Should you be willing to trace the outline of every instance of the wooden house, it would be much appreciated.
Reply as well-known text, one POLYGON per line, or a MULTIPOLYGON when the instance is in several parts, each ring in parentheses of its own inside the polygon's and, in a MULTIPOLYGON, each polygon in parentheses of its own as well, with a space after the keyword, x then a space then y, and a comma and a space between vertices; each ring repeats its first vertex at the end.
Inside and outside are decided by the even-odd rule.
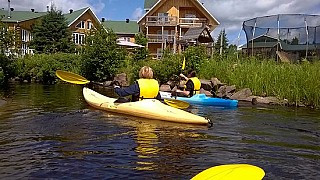
MULTIPOLYGON (((32 27, 36 22, 41 17, 47 14, 47 12, 38 12, 33 9, 30 11, 15 11, 12 7, 9 11, 3 10, 5 9, 0 9, 0 20, 7 25, 9 29, 14 31, 15 37, 15 47, 10 48, 17 50, 22 55, 28 54, 32 54, 34 50, 29 47, 29 44, 32 39, 32 27)), ((87 7, 82 9, 74 11, 70 9, 69 13, 63 14, 66 19, 68 26, 72 33, 73 39, 76 45, 80 45, 84 43, 85 34, 91 29, 101 23, 90 7, 87 7)))
POLYGON ((181 52, 186 46, 196 44, 206 44, 208 45, 213 43, 213 39, 210 34, 219 24, 219 23, 213 16, 204 6, 204 5, 197 0, 145 0, 145 14, 138 22, 140 29, 146 36, 148 40, 147 48, 149 49, 150 55, 156 58, 160 58, 164 50, 168 49, 174 53, 181 52))

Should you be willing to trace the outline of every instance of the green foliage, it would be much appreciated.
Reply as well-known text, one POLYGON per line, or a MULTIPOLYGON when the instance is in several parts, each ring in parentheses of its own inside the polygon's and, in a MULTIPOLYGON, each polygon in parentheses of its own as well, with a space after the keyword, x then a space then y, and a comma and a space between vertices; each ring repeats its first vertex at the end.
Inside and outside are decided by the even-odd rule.
POLYGON ((6 82, 9 78, 14 77, 15 73, 15 68, 14 63, 13 65, 14 59, 11 57, 7 57, 6 55, 2 54, 0 54, 0 84, 2 84, 6 82))
MULTIPOLYGON (((0 21, 0 54, 4 54, 9 48, 13 46, 14 40, 14 33, 10 30, 8 28, 5 24, 0 21)), ((1 16, 0 18, 1 20, 1 16)))
POLYGON ((135 61, 142 60, 146 59, 149 53, 147 48, 146 48, 147 43, 147 39, 145 35, 143 33, 139 33, 135 35, 135 40, 137 45, 138 44, 146 47, 143 48, 135 48, 133 58, 135 61))
POLYGON ((184 55, 186 59, 186 70, 191 69, 197 71, 195 72, 199 72, 200 68, 202 62, 207 59, 207 55, 206 48, 203 46, 189 46, 184 53, 184 55))
POLYGON ((226 34, 224 29, 222 30, 221 30, 219 34, 216 42, 214 46, 216 52, 219 53, 220 53, 220 48, 222 47, 222 51, 223 54, 227 51, 228 47, 228 43, 227 34, 226 34), (222 46, 221 45, 221 39, 222 41, 222 46))
POLYGON ((52 7, 48 14, 42 17, 37 22, 33 28, 32 32, 33 36, 33 40, 31 42, 31 47, 34 48, 36 53, 52 53, 63 52, 65 53, 74 52, 75 46, 72 40, 71 32, 69 31, 67 22, 63 15, 61 11, 58 11, 53 8, 52 7))
POLYGON ((91 31, 89 35, 87 36, 86 40, 86 44, 84 48, 83 61, 83 65, 82 70, 84 76, 93 81, 102 81, 111 79, 116 73, 118 68, 121 67, 126 55, 125 51, 117 45, 116 41, 118 36, 110 29, 105 30, 101 25, 95 31, 91 31))
POLYGON ((58 53, 56 54, 36 54, 32 56, 25 56, 20 58, 14 63, 17 68, 17 74, 22 80, 26 80, 31 81, 31 78, 41 82, 46 84, 49 83, 53 83, 56 79, 55 70, 63 70, 70 71, 76 73, 80 73, 81 61, 81 56, 73 54, 58 53))
POLYGON ((302 102, 307 105, 320 107, 320 83, 318 80, 320 77, 319 70, 320 72, 320 62, 318 61, 314 63, 292 64, 279 64, 272 60, 259 60, 254 57, 239 59, 229 59, 213 58, 204 62, 201 67, 200 75, 202 78, 211 79, 212 77, 216 77, 227 84, 234 85, 239 89, 244 88, 250 88, 255 96, 265 94, 268 96, 275 96, 284 99, 288 99, 293 104, 297 104, 302 102))

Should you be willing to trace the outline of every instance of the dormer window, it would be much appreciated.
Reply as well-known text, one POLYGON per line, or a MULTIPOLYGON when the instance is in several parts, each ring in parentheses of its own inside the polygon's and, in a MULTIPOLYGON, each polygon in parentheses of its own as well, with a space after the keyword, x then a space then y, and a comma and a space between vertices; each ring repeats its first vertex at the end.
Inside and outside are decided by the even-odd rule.
POLYGON ((80 21, 76 26, 76 27, 81 29, 85 29, 85 21, 80 21))

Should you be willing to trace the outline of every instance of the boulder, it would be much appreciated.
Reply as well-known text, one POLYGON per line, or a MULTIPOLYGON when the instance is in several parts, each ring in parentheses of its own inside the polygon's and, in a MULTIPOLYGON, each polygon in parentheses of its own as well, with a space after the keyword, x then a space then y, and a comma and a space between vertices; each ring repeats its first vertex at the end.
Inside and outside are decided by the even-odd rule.
POLYGON ((216 96, 222 98, 231 98, 236 88, 233 84, 233 86, 224 86, 226 85, 222 86, 218 89, 216 96))
POLYGON ((244 88, 246 89, 243 89, 233 94, 230 98, 232 99, 239 100, 243 100, 247 101, 247 97, 248 98, 253 95, 252 94, 251 90, 248 88, 244 88))
POLYGON ((0 107, 6 104, 8 102, 2 99, 0 99, 0 107))
POLYGON ((206 94, 204 95, 212 97, 214 95, 209 91, 206 90, 202 88, 200 90, 201 95, 202 94, 206 94))
POLYGON ((160 91, 163 91, 167 92, 171 91, 171 89, 170 85, 164 84, 160 86, 160 91))
POLYGON ((213 87, 212 84, 213 83, 209 80, 200 79, 201 84, 201 88, 202 88, 207 91, 211 91, 213 87))

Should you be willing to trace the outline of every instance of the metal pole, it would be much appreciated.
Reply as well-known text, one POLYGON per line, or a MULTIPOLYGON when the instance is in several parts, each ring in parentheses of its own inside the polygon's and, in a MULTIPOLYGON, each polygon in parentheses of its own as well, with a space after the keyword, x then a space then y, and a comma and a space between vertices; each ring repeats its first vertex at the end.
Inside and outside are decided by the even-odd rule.
POLYGON ((308 28, 307 24, 306 17, 304 18, 306 29, 306 37, 307 35, 306 44, 306 57, 305 57, 307 60, 308 51, 308 47, 309 41, 308 36, 309 32, 308 34, 308 28))
MULTIPOLYGON (((277 37, 277 53, 279 50, 280 36, 280 23, 279 16, 278 14, 277 21, 278 26, 277 37)), ((279 61, 279 57, 278 56, 276 52, 277 62, 279 61)))
POLYGON ((239 59, 239 55, 238 48, 239 45, 241 32, 243 27, 241 26, 238 36, 237 47, 237 51, 236 49, 237 53, 237 59, 239 59))
POLYGON ((253 54, 254 45, 254 41, 253 43, 254 39, 255 33, 257 23, 257 19, 256 17, 253 31, 252 40, 252 57, 254 53, 253 54))

